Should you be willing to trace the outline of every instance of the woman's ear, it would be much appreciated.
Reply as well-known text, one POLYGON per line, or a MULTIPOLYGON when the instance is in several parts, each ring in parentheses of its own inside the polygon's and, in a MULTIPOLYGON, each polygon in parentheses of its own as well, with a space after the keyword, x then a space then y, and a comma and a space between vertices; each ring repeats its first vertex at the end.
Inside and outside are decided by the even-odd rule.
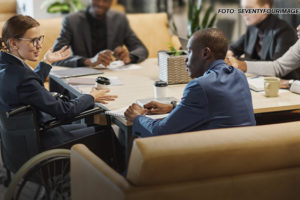
POLYGON ((9 49, 13 50, 17 50, 18 48, 18 40, 14 38, 12 38, 8 40, 9 49))

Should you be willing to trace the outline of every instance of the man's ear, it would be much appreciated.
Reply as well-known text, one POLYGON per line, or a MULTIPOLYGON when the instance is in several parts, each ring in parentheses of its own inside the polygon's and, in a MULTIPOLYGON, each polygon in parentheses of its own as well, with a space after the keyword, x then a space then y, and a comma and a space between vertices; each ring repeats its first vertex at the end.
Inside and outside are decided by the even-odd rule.
POLYGON ((206 46, 203 50, 203 57, 205 57, 209 58, 211 55, 211 49, 207 47, 206 46))

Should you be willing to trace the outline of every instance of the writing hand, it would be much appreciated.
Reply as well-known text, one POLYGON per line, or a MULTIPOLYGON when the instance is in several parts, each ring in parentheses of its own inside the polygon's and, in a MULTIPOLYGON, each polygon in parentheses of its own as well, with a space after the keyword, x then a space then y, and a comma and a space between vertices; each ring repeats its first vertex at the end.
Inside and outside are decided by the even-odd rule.
POLYGON ((143 115, 147 113, 147 111, 138 105, 139 104, 133 103, 132 105, 128 107, 128 109, 124 112, 126 113, 124 113, 127 120, 132 122, 138 115, 143 115))
POLYGON ((123 61, 126 65, 127 64, 131 62, 128 50, 125 48, 120 46, 116 48, 115 47, 114 54, 118 59, 123 61))
POLYGON ((144 105, 144 108, 148 109, 147 110, 147 114, 165 114, 171 112, 173 108, 173 105, 171 104, 165 104, 154 101, 152 101, 144 105))
POLYGON ((114 60, 113 56, 113 52, 110 50, 104 50, 98 53, 93 57, 85 60, 84 63, 85 66, 95 66, 101 64, 105 66, 107 66, 114 60))

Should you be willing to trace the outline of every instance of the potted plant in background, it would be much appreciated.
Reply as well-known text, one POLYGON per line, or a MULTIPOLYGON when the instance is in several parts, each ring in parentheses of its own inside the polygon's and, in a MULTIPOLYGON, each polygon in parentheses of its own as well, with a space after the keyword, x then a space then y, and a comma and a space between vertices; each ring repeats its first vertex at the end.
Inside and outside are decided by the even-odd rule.
MULTIPOLYGON (((185 51, 176 50, 171 44, 168 51, 164 50, 165 51, 159 51, 158 54, 159 74, 160 80, 164 81, 169 84, 188 83, 191 79, 186 69, 185 62, 186 55, 185 51)), ((212 6, 205 10, 202 3, 202 0, 188 0, 188 28, 187 26, 188 32, 187 37, 189 38, 196 31, 201 29, 213 27, 216 20, 216 14, 213 14, 213 10, 212 6)), ((178 35, 177 28, 173 19, 172 21, 173 30, 177 36, 178 35)))
POLYGON ((203 8, 202 0, 188 0, 188 32, 187 34, 188 38, 192 36, 193 33, 201 29, 209 28, 213 27, 214 23, 215 23, 217 14, 215 13, 213 13, 213 7, 211 6, 205 11, 204 12, 203 8), (202 10, 204 13, 205 12, 202 20, 201 16, 202 10))
POLYGON ((191 80, 187 71, 185 65, 186 52, 182 50, 178 50, 173 46, 169 43, 169 50, 163 50, 158 52, 159 77, 162 81, 166 82, 169 84, 175 84, 186 83, 190 81, 191 80))
POLYGON ((48 13, 61 13, 63 14, 75 12, 83 9, 87 6, 79 0, 45 0, 41 6, 41 9, 46 9, 48 13))

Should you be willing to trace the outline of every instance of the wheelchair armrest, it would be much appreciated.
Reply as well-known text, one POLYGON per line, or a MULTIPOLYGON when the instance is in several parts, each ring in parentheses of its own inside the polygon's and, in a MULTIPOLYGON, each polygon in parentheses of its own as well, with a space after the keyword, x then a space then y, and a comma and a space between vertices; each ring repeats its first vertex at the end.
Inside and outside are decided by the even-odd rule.
POLYGON ((48 122, 43 125, 40 129, 40 131, 44 131, 61 125, 68 124, 68 123, 82 119, 92 115, 98 114, 104 112, 104 110, 102 108, 98 107, 94 107, 94 108, 82 112, 78 115, 72 118, 73 119, 63 120, 59 120, 55 119, 48 122))
POLYGON ((29 105, 25 105, 27 106, 22 106, 15 109, 9 112, 6 112, 6 114, 7 118, 8 118, 15 115, 29 110, 33 108, 29 105))

